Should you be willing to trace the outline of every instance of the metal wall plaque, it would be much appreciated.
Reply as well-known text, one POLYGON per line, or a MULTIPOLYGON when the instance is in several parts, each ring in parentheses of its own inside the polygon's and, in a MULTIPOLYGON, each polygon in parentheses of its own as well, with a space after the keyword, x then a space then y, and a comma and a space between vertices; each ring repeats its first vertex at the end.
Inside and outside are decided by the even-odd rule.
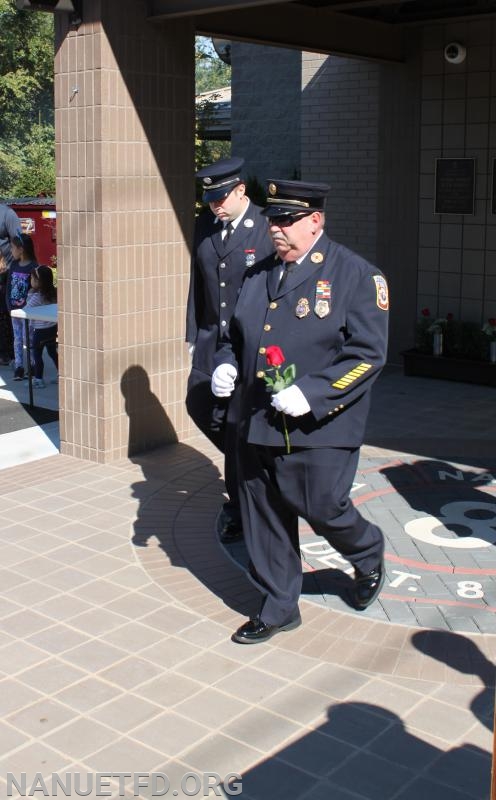
POLYGON ((435 179, 435 203, 434 214, 474 214, 475 192, 475 158, 437 158, 436 162, 435 179))

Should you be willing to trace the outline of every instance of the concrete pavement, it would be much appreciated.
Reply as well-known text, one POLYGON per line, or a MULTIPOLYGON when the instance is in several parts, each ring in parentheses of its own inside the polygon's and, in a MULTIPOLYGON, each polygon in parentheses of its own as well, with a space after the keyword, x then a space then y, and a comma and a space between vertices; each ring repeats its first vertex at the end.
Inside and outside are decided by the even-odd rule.
POLYGON ((243 546, 224 548, 214 539, 214 522, 223 494, 220 457, 203 437, 122 462, 101 466, 58 455, 3 469, 0 473, 2 565, 0 572, 0 797, 7 797, 7 773, 25 777, 27 795, 38 773, 51 794, 52 773, 72 777, 70 796, 77 796, 76 778, 94 785, 88 796, 97 797, 97 773, 113 773, 103 788, 109 797, 152 797, 152 787, 134 789, 134 773, 165 773, 171 782, 166 797, 220 796, 202 773, 241 774, 241 794, 236 777, 230 791, 249 800, 329 800, 481 800, 489 797, 494 693, 495 603, 492 583, 496 570, 493 535, 495 450, 494 389, 405 377, 393 368, 379 380, 354 494, 363 512, 382 522, 387 536, 387 582, 379 602, 360 615, 347 605, 347 567, 302 525, 306 575, 301 628, 247 648, 230 642, 231 632, 259 601, 243 570, 243 546))

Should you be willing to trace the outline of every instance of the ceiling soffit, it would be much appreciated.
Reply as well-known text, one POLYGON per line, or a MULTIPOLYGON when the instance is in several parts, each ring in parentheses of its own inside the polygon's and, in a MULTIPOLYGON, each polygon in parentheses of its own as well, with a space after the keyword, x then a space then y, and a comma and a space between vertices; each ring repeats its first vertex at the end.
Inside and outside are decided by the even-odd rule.
MULTIPOLYGON (((400 62, 404 60, 403 33, 401 29, 379 21, 356 18, 346 14, 334 13, 326 8, 315 8, 292 2, 267 4, 259 2, 256 8, 242 8, 198 14, 193 15, 197 34, 308 51, 384 61, 400 62)), ((162 23, 169 17, 160 15, 153 20, 162 23)), ((182 0, 192 5, 195 0, 182 0)))

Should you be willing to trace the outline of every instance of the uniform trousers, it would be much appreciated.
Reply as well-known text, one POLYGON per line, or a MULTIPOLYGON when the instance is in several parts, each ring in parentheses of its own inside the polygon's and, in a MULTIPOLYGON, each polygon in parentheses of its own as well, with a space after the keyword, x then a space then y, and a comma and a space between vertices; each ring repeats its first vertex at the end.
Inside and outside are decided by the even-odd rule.
POLYGON ((223 506, 237 523, 239 521, 239 507, 238 484, 236 463, 237 440, 235 427, 227 422, 227 415, 230 398, 216 398, 211 391, 211 376, 193 368, 188 379, 186 405, 188 413, 202 433, 224 454, 224 474, 226 490, 229 500, 223 506))
POLYGON ((250 560, 251 579, 265 597, 260 614, 263 623, 282 626, 296 614, 302 583, 302 571, 298 531, 298 517, 305 519, 317 534, 323 536, 330 545, 362 572, 368 573, 380 562, 384 549, 384 538, 380 529, 363 518, 351 502, 350 493, 358 464, 359 448, 293 448, 289 455, 284 448, 245 444, 239 452, 240 500, 244 537, 250 560))

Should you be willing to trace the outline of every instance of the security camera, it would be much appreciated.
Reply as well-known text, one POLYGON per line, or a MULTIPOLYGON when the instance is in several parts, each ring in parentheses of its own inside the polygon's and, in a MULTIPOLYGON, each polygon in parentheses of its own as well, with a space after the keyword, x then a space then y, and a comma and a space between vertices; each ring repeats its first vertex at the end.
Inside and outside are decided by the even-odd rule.
POLYGON ((444 51, 444 56, 446 61, 451 64, 459 64, 463 63, 466 57, 466 50, 465 46, 457 42, 451 42, 445 46, 444 51))

